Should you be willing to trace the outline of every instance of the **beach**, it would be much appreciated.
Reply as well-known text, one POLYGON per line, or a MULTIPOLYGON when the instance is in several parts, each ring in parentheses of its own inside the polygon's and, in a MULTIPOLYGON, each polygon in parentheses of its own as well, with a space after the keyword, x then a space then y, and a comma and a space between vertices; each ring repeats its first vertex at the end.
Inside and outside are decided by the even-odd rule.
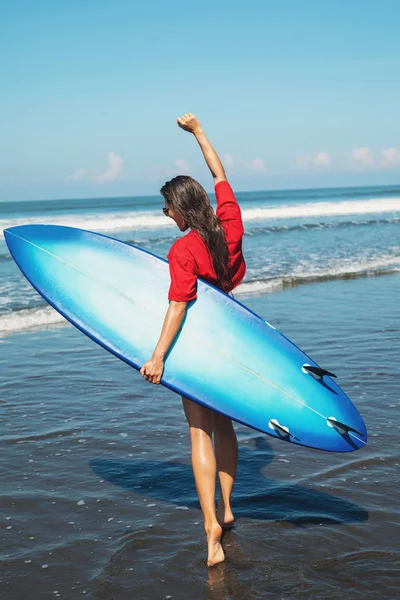
MULTIPOLYGON (((400 536, 398 494, 400 474, 400 394, 399 339, 400 293, 400 188, 377 187, 237 193, 245 224, 244 250, 248 271, 234 297, 267 320, 325 368, 331 370, 364 419, 370 436, 365 448, 354 453, 333 454, 295 446, 236 424, 239 444, 239 469, 233 495, 235 527, 222 538, 227 561, 211 569, 207 569, 205 536, 190 464, 189 436, 179 396, 164 387, 147 384, 136 371, 111 355, 69 324, 32 289, 9 256, 3 238, 0 242, 0 358, 2 483, 0 501, 3 526, 1 536, 1 597, 6 600, 62 598, 127 599, 303 599, 397 598, 400 591, 400 536)), ((94 230, 129 242, 164 257, 179 233, 161 213, 161 197, 0 203, 0 228, 31 222, 64 224, 94 230)))

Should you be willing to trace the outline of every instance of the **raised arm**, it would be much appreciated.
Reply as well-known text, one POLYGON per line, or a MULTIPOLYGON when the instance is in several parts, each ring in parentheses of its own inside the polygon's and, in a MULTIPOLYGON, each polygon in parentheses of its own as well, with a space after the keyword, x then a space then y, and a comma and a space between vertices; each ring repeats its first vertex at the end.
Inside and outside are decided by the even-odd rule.
POLYGON ((177 119, 178 125, 183 129, 193 134, 199 144, 204 156, 206 162, 214 179, 214 184, 215 184, 221 181, 226 181, 226 175, 222 164, 216 152, 210 143, 200 124, 199 120, 191 113, 187 113, 177 119))

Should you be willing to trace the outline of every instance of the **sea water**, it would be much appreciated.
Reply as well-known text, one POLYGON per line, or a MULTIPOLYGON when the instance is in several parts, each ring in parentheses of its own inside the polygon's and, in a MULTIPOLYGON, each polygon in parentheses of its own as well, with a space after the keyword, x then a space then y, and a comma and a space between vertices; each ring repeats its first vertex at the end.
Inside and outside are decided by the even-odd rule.
MULTIPOLYGON (((188 434, 179 396, 164 388, 146 383, 138 373, 93 343, 48 306, 23 277, 8 253, 3 237, 0 241, 0 293, 1 515, 1 597, 6 600, 91 597, 96 599, 199 598, 221 599, 304 598, 343 599, 398 598, 400 587, 400 533, 398 500, 400 457, 400 350, 400 187, 237 193, 246 227, 243 245, 247 268, 246 278, 234 293, 236 298, 269 321, 327 369, 332 370, 364 418, 370 437, 365 449, 342 456, 290 445, 238 425, 239 470, 232 500, 237 526, 223 537, 226 562, 211 570, 205 566, 206 547, 201 515, 191 470, 188 434)), ((0 228, 35 222, 76 226, 111 235, 164 257, 179 233, 173 221, 163 216, 161 196, 38 202, 0 203, 0 228)))

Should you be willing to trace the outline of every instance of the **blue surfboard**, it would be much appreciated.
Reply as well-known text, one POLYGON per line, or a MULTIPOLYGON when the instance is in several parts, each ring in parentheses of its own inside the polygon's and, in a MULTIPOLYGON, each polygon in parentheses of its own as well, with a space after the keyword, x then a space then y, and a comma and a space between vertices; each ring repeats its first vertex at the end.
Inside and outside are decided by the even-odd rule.
MULTIPOLYGON (((290 443, 335 452, 348 452, 363 447, 367 440, 367 432, 360 414, 334 380, 334 375, 323 369, 277 330, 243 305, 207 283, 198 280, 198 298, 189 304, 185 321, 165 361, 165 368, 161 383, 176 392, 250 427, 290 443)), ((167 261, 139 248, 104 235, 75 228, 52 225, 25 225, 5 229, 4 234, 9 250, 20 269, 36 290, 61 314, 84 333, 118 357, 138 370, 150 356, 158 340, 168 304, 169 273, 167 261)))

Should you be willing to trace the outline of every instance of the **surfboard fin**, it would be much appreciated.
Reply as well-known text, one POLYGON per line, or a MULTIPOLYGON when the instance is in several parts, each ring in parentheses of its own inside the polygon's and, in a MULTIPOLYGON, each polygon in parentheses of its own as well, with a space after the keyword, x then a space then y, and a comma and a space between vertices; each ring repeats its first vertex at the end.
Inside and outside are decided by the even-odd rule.
POLYGON ((348 433, 352 432, 364 437, 362 433, 355 429, 337 420, 333 417, 330 417, 326 419, 328 423, 329 424, 333 427, 338 429, 343 432, 348 433))
POLYGON ((328 376, 336 378, 336 375, 329 371, 322 368, 313 366, 306 364, 301 368, 304 372, 308 373, 316 379, 322 379, 325 375, 328 376))
POLYGON ((275 430, 281 437, 289 437, 294 439, 298 441, 300 441, 297 437, 288 430, 288 428, 283 426, 278 423, 276 419, 271 419, 269 422, 269 426, 270 428, 275 430))

